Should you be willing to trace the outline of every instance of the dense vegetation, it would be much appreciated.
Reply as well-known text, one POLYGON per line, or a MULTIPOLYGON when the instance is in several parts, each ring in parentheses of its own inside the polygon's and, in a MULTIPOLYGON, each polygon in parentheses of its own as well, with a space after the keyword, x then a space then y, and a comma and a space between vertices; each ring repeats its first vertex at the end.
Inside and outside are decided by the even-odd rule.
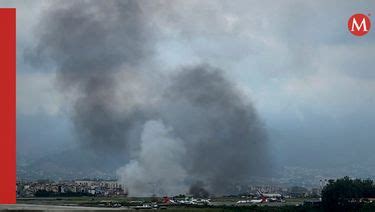
POLYGON ((368 179, 364 180, 358 179, 350 179, 349 177, 345 177, 340 179, 334 180, 329 180, 328 184, 323 188, 322 193, 322 204, 325 209, 330 210, 335 210, 339 209, 346 210, 356 210, 362 208, 365 204, 369 202, 369 198, 375 198, 375 186, 372 180, 368 179))
POLYGON ((50 191, 43 190, 39 190, 35 193, 35 197, 72 197, 89 196, 93 196, 93 195, 89 193, 79 192, 74 192, 58 193, 50 191))

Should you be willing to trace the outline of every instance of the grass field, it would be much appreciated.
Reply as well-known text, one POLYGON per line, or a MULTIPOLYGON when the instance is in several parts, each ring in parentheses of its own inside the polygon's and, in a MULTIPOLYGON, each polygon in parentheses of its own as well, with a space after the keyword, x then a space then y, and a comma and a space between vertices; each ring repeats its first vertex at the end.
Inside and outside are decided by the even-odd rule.
MULTIPOLYGON (((21 198, 17 199, 17 204, 24 204, 47 205, 70 206, 77 206, 100 207, 113 207, 117 203, 122 205, 120 206, 131 206, 142 205, 143 203, 160 202, 162 201, 162 198, 148 197, 147 198, 143 197, 60 197, 39 197, 37 198, 21 198)), ((239 206, 235 203, 242 198, 230 197, 219 197, 217 198, 211 198, 211 206, 217 207, 222 206, 239 206)), ((282 203, 278 202, 274 202, 266 203, 259 204, 259 206, 270 206, 301 205, 305 199, 302 198, 298 199, 286 199, 286 201, 282 203)), ((243 206, 249 206, 252 204, 242 205, 243 206)))

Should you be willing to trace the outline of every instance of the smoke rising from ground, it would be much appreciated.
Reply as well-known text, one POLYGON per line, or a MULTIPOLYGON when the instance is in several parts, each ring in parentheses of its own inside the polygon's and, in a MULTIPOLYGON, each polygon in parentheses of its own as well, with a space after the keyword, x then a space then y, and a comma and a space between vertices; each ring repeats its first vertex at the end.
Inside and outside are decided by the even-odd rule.
POLYGON ((198 198, 208 198, 210 194, 209 193, 204 187, 204 186, 203 182, 199 181, 195 183, 190 186, 189 191, 189 195, 190 193, 193 197, 198 198))
POLYGON ((186 191, 186 186, 184 182, 187 176, 187 173, 184 167, 186 157, 186 152, 183 141, 175 137, 172 134, 173 129, 166 127, 161 120, 150 120, 145 123, 141 139, 141 146, 139 154, 137 158, 130 161, 127 165, 120 169, 118 171, 121 180, 127 184, 130 192, 133 192, 132 195, 139 196, 151 196, 154 194, 173 194, 177 191, 186 191))
POLYGON ((167 124, 173 126, 176 135, 186 143, 186 150, 189 157, 186 166, 190 176, 197 180, 205 181, 211 191, 219 193, 226 193, 233 183, 242 183, 248 180, 249 176, 264 175, 268 165, 266 149, 266 136, 262 126, 252 105, 246 102, 241 94, 224 76, 221 70, 205 65, 186 68, 172 78, 172 83, 166 91, 163 110, 163 114, 167 124))
POLYGON ((216 194, 232 193, 235 186, 246 184, 251 176, 261 176, 266 174, 269 166, 266 145, 266 136, 262 125, 253 106, 225 76, 223 70, 207 65, 199 65, 182 68, 175 73, 167 76, 163 70, 155 70, 151 63, 155 30, 150 28, 148 12, 141 9, 138 1, 62 1, 47 10, 38 27, 40 40, 34 50, 35 55, 50 60, 56 66, 58 86, 62 92, 68 96, 72 106, 71 116, 80 144, 110 157, 119 154, 125 154, 124 166, 118 170, 119 179, 129 188, 130 195, 145 196, 153 194, 168 195, 188 192, 188 187, 202 181, 209 192, 216 194))

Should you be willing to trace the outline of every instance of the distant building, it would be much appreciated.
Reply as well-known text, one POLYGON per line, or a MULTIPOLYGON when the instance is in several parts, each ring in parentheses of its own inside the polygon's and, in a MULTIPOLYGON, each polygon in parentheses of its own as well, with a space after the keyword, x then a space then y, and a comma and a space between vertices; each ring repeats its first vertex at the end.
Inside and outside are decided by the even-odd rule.
POLYGON ((50 195, 55 196, 65 195, 69 195, 69 193, 80 193, 76 195, 82 195, 107 196, 126 196, 127 192, 124 186, 115 180, 81 180, 58 182, 45 181, 23 182, 17 182, 17 193, 18 197, 32 197, 36 194, 50 195))

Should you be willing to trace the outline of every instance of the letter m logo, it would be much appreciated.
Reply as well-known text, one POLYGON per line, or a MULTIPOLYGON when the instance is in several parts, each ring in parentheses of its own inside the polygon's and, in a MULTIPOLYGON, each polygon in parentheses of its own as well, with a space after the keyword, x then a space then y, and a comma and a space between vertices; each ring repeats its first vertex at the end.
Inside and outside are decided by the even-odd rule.
POLYGON ((363 14, 356 14, 352 16, 351 16, 348 21, 348 28, 350 32, 354 35, 358 36, 362 36, 368 33, 371 27, 371 23, 369 17, 363 14))

